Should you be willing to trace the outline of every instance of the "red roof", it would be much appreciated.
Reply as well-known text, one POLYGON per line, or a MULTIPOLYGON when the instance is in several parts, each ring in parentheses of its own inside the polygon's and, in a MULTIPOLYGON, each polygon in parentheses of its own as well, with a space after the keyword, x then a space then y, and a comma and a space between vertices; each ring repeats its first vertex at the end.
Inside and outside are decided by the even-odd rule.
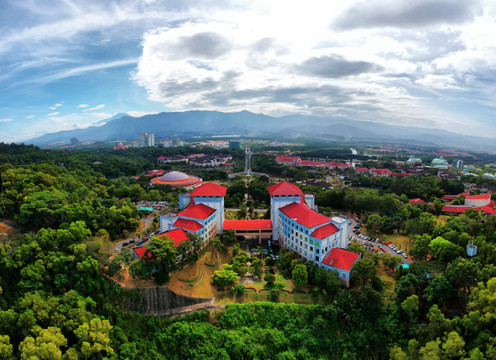
POLYGON ((353 170, 356 172, 369 172, 369 169, 367 168, 363 168, 357 167, 353 170))
POLYGON ((463 205, 444 205, 442 209, 443 212, 456 213, 464 213, 467 209, 471 209, 472 208, 471 206, 463 205))
MULTIPOLYGON (((133 249, 133 250, 136 254, 139 257, 137 258, 141 258, 146 251, 147 250, 146 247, 142 246, 144 247, 138 247, 133 249)), ((151 254, 148 255, 151 256, 151 254)))
POLYGON ((224 220, 223 225, 223 230, 257 230, 255 229, 267 230, 272 229, 272 220, 267 220, 261 219, 263 220, 224 220))
POLYGON ((205 183, 200 186, 194 189, 192 193, 191 194, 192 197, 199 196, 216 196, 220 197, 225 196, 227 189, 226 187, 213 183, 205 183))
POLYGON ((298 164, 301 166, 315 166, 322 165, 322 163, 320 163, 310 160, 300 160, 298 164))
POLYGON ((386 174, 391 174, 392 172, 391 170, 387 169, 377 169, 371 168, 371 172, 372 172, 379 175, 386 174))
POLYGON ((331 219, 323 215, 322 215, 308 207, 308 206, 297 203, 292 203, 279 209, 285 214, 285 215, 294 220, 298 223, 308 228, 312 228, 317 226, 331 221, 331 219))
POLYGON ((424 203, 424 200, 423 200, 419 198, 415 198, 413 199, 409 199, 409 202, 414 203, 424 203))
POLYGON ((476 208, 482 210, 489 214, 496 215, 496 209, 493 208, 493 206, 487 205, 482 207, 476 208))
POLYGON ((304 197, 304 194, 302 190, 297 186, 286 181, 284 181, 279 183, 268 186, 268 190, 270 195, 272 196, 277 195, 300 195, 304 197))
POLYGON ((459 196, 464 196, 465 198, 469 197, 470 193, 466 192, 455 195, 444 195, 442 198, 442 199, 447 200, 453 200, 459 196))
POLYGON ((283 156, 277 156, 275 160, 277 161, 275 162, 290 163, 294 163, 299 161, 300 159, 299 157, 283 156))
POLYGON ((178 216, 183 217, 205 220, 206 219, 216 210, 204 204, 200 203, 201 204, 192 204, 187 208, 178 214, 178 216))
POLYGON ((179 218, 173 224, 173 226, 187 230, 193 231, 195 232, 203 228, 203 226, 199 223, 197 221, 179 218))
POLYGON ((320 240, 321 240, 339 231, 339 230, 335 225, 331 224, 327 224, 318 228, 312 232, 311 236, 320 240))
POLYGON ((491 194, 481 194, 483 195, 479 195, 469 196, 465 198, 468 200, 486 200, 491 198, 491 194))
POLYGON ((183 229, 173 229, 175 230, 168 231, 160 234, 159 237, 163 237, 168 236, 173 242, 174 246, 179 246, 180 243, 186 240, 188 240, 186 233, 183 229))
POLYGON ((361 254, 338 248, 332 248, 328 254, 326 254, 322 260, 322 263, 326 265, 331 266, 335 268, 347 271, 350 271, 353 265, 360 255, 361 254))

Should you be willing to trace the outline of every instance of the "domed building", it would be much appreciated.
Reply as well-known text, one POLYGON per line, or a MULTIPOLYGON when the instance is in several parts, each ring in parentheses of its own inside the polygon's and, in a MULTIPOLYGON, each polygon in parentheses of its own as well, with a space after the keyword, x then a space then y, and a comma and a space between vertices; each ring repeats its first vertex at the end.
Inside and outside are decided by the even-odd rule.
POLYGON ((151 184, 164 185, 170 185, 171 187, 175 187, 194 188, 200 186, 202 183, 202 179, 194 176, 191 176, 179 171, 171 171, 159 177, 154 178, 151 180, 151 184))
POLYGON ((438 169, 448 169, 449 167, 447 160, 443 157, 442 156, 439 158, 434 158, 431 163, 431 166, 438 169))

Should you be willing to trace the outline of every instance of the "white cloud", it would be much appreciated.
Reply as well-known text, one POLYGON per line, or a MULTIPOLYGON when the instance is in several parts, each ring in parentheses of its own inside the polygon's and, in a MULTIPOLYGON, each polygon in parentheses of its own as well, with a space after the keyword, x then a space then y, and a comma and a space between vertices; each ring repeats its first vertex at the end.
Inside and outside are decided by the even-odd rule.
POLYGON ((95 107, 83 110, 83 112, 98 110, 99 110, 105 107, 105 105, 103 104, 102 104, 95 106, 95 107))
POLYGON ((0 122, 10 122, 14 119, 10 118, 2 118, 1 117, 0 122))
POLYGON ((49 109, 54 110, 57 108, 55 107, 49 107, 49 109))
POLYGON ((58 107, 62 106, 62 104, 60 103, 58 103, 53 106, 58 107))
POLYGON ((27 118, 25 119, 31 119, 36 117, 33 115, 29 115, 25 117, 27 118))
POLYGON ((50 117, 54 116, 59 115, 59 112, 54 112, 46 115, 50 117))
POLYGON ((446 0, 424 1, 414 6, 407 1, 394 2, 395 15, 381 19, 380 14, 373 14, 368 24, 355 31, 355 24, 346 25, 344 15, 351 8, 358 9, 359 1, 342 2, 316 1, 310 6, 281 1, 264 2, 255 0, 226 10, 209 12, 201 20, 186 22, 173 27, 158 28, 145 34, 142 42, 143 50, 133 79, 147 90, 150 100, 159 102, 174 110, 204 109, 229 111, 248 110, 276 115, 292 113, 323 115, 340 115, 370 121, 380 121, 406 125, 424 124, 428 127, 446 127, 446 124, 463 124, 465 115, 449 108, 447 101, 455 102, 467 93, 472 93, 468 101, 490 103, 490 90, 476 81, 496 66, 496 39, 482 29, 496 29, 495 10, 481 12, 481 1, 467 4, 459 0, 450 8, 454 13, 431 13, 428 18, 422 18, 420 9, 425 7, 439 11, 446 0), (408 13, 414 16, 405 27, 395 16, 408 13), (332 25, 338 17, 342 27, 336 30, 332 25), (391 22, 388 26, 379 26, 382 20, 391 22), (465 14, 465 8, 470 8, 470 14, 465 14))
POLYGON ((89 106, 90 105, 85 104, 81 104, 76 107, 78 108, 85 108, 89 106))

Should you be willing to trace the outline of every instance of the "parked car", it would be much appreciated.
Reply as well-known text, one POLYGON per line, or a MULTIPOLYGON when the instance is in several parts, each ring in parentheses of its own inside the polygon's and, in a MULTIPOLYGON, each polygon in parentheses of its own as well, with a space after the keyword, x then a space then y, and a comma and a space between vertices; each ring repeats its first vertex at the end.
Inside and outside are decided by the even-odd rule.
POLYGON ((402 255, 403 258, 407 259, 408 258, 406 254, 404 252, 402 255))
POLYGON ((136 245, 139 246, 143 243, 143 240, 139 240, 141 241, 138 241, 136 245))

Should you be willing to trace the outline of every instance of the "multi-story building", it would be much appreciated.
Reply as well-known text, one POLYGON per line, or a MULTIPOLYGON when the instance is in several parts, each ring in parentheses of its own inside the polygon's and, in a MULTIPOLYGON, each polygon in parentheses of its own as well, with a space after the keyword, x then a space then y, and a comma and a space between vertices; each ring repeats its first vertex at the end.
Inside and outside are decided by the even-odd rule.
POLYGON ((463 169, 464 167, 464 161, 462 160, 454 160, 453 163, 453 167, 457 168, 458 169, 463 169))
POLYGON ((140 133, 139 140, 139 147, 150 147, 155 146, 155 141, 154 134, 152 133, 148 133, 144 132, 146 133, 140 133))
POLYGON ((260 239, 270 236, 270 226, 272 226, 272 240, 287 248, 296 252, 304 259, 312 262, 328 271, 337 271, 340 279, 344 284, 348 285, 353 264, 359 259, 360 254, 347 251, 349 224, 348 219, 339 216, 327 217, 317 212, 313 195, 304 194, 298 186, 285 181, 267 187, 271 198, 271 220, 262 220, 225 221, 224 214, 224 198, 227 188, 213 183, 205 183, 195 189, 190 193, 179 195, 179 208, 183 210, 173 217, 160 216, 161 235, 167 235, 179 244, 187 232, 198 234, 206 246, 216 234, 222 233, 224 228, 245 233, 254 234, 260 239))

